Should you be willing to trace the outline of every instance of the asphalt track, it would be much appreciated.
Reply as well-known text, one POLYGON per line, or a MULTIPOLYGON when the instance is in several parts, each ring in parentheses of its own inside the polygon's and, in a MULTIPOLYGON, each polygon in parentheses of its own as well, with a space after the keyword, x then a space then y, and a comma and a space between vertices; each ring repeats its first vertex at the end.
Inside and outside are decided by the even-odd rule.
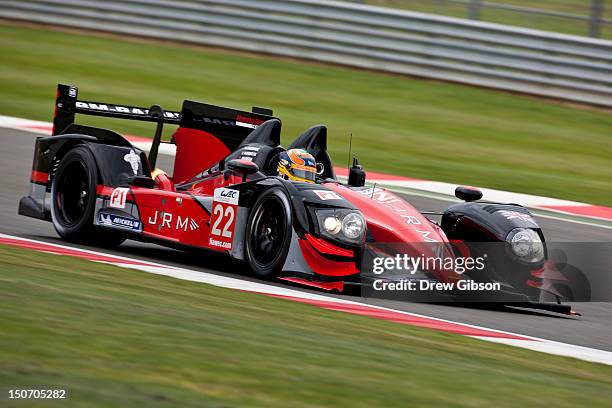
MULTIPOLYGON (((584 315, 580 317, 570 317, 510 308, 494 309, 459 306, 448 304, 407 303, 372 299, 360 299, 364 302, 439 318, 501 330, 608 351, 612 351, 612 303, 580 303, 573 306, 584 315)), ((19 198, 27 193, 31 167, 35 134, 27 132, 0 128, 1 143, 0 156, 2 174, 0 178, 0 232, 55 243, 63 243, 58 237, 50 223, 16 215, 19 198)), ((248 269, 245 265, 222 256, 206 252, 186 253, 150 244, 128 241, 116 250, 106 252, 174 265, 221 275, 256 281, 248 275, 248 269)), ((557 219, 538 218, 549 241, 598 242, 612 242, 612 230, 590 225, 569 222, 557 219)), ((406 194, 406 198, 418 209, 440 211, 448 205, 447 201, 406 194)), ((164 168, 169 159, 163 156, 159 162, 164 168)), ((307 292, 311 290, 293 287, 307 292)), ((289 286, 279 282, 278 286, 289 286)), ((328 295, 338 297, 342 295, 328 295)))

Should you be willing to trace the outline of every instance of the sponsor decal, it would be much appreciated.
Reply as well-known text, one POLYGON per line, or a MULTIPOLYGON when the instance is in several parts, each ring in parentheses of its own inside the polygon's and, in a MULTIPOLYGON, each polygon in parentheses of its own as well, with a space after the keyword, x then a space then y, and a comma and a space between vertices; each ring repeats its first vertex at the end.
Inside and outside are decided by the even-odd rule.
POLYGON ((363 195, 370 196, 372 200, 374 200, 384 204, 388 205, 402 201, 399 198, 391 193, 388 192, 384 189, 380 188, 367 188, 359 191, 359 193, 363 195))
POLYGON ((239 191, 237 190, 225 188, 217 188, 214 192, 214 202, 218 202, 230 204, 234 205, 238 205, 239 197, 239 191))
POLYGON ((211 229, 208 243, 210 247, 226 250, 231 250, 234 236, 234 232, 239 199, 239 191, 226 188, 217 188, 214 192, 214 196, 212 208, 211 223, 211 229))
MULTIPOLYGON (((402 208, 403 201, 398 197, 382 188, 366 188, 359 191, 359 193, 365 196, 369 196, 373 200, 388 208, 391 211, 396 214, 405 221, 405 223, 411 226, 418 226, 423 224, 419 218, 415 216, 412 210, 408 208, 402 208)), ((438 240, 431 237, 432 231, 423 230, 416 227, 412 228, 423 237, 424 242, 438 242, 438 240)))
POLYGON ((246 123, 237 121, 235 122, 236 126, 238 126, 253 129, 257 128, 257 125, 246 123))
POLYGON ((417 232, 422 235, 423 238, 425 242, 438 242, 437 240, 429 237, 429 236, 431 233, 431 231, 425 231, 416 229, 416 233, 417 232))
POLYGON ((101 225, 116 227, 133 231, 141 232, 141 228, 142 226, 140 221, 136 219, 117 215, 102 212, 98 212, 98 223, 101 225))
POLYGON ((240 159, 251 161, 253 160, 253 158, 257 156, 258 152, 260 149, 260 147, 254 146, 247 146, 242 151, 240 159))
MULTIPOLYGON (((76 101, 76 107, 78 108, 91 110, 102 111, 113 113, 119 113, 135 115, 149 116, 149 110, 141 108, 135 107, 96 103, 80 101, 76 101)), ((164 111, 164 116, 171 119, 180 119, 180 112, 164 111)))
POLYGON ((263 120, 257 118, 253 118, 241 115, 237 115, 236 118, 236 126, 239 126, 254 129, 264 122, 263 120))
POLYGON ((256 124, 249 123, 237 120, 231 120, 215 118, 207 117, 202 117, 202 120, 206 123, 218 125, 233 126, 244 127, 252 129, 258 128, 256 124))
POLYGON ((119 187, 121 188, 115 188, 112 192, 110 198, 110 207, 124 209, 128 192, 129 192, 129 188, 125 188, 119 187))
POLYGON ((312 190, 312 192, 318 196, 321 200, 341 200, 342 198, 341 196, 336 193, 332 191, 322 190, 312 190))
POLYGON ((242 115, 237 115, 236 118, 236 123, 241 122, 246 125, 253 125, 253 128, 255 128, 265 122, 264 121, 264 120, 258 118, 254 118, 242 115))
POLYGON ((513 220, 515 219, 523 221, 535 223, 535 222, 530 214, 526 214, 521 212, 504 210, 500 210, 499 213, 507 219, 509 220, 513 220))
POLYGON ((199 229, 199 224, 192 218, 187 216, 183 217, 181 216, 175 217, 172 213, 163 211, 155 210, 154 216, 150 216, 147 221, 149 225, 157 225, 159 231, 164 228, 172 229, 185 232, 190 231, 194 231, 199 229))
POLYGON ((210 246, 220 248, 226 250, 231 250, 232 246, 232 243, 224 241, 217 240, 211 237, 209 239, 209 244, 210 246))
POLYGON ((138 155, 135 153, 133 149, 131 149, 129 153, 124 156, 124 161, 128 162, 130 165, 135 176, 136 175, 137 175, 140 163, 140 159, 138 155))

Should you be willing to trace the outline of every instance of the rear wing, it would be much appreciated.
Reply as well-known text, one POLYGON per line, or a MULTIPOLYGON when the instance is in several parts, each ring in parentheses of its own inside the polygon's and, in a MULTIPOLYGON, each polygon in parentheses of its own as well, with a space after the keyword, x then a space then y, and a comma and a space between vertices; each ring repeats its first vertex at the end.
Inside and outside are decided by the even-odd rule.
MULTIPOLYGON (((82 114, 96 116, 103 116, 115 118, 154 122, 159 122, 159 118, 150 114, 150 108, 148 108, 78 100, 78 88, 74 86, 58 84, 57 88, 53 126, 53 135, 60 134, 75 122, 75 114, 82 114)), ((163 123, 180 125, 181 112, 174 111, 164 111, 163 123)))
MULTIPOLYGON (((66 128, 75 122, 75 114, 81 114, 153 122, 159 122, 160 117, 151 114, 151 108, 78 100, 78 90, 77 86, 58 84, 57 88, 53 126, 53 135, 61 134, 66 128)), ((273 118, 273 111, 267 108, 253 107, 252 112, 245 112, 211 105, 199 104, 207 107, 211 114, 208 122, 212 125, 221 124, 225 121, 234 119, 235 125, 253 129, 253 125, 273 118), (242 123, 240 118, 247 121, 242 123)), ((163 123, 181 125, 181 112, 175 111, 163 111, 163 123)), ((192 115, 187 119, 191 122, 197 122, 198 118, 192 115)), ((192 106, 198 103, 188 102, 192 106)))
POLYGON ((272 110, 264 108, 253 107, 252 112, 248 112, 191 101, 184 101, 181 111, 165 111, 159 105, 154 105, 149 108, 90 101, 78 100, 78 90, 77 86, 58 84, 56 96, 52 135, 59 135, 65 133, 75 122, 75 114, 80 114, 150 122, 158 123, 148 159, 154 169, 164 124, 178 125, 182 128, 192 129, 210 133, 232 152, 254 129, 267 120, 274 119, 272 110))

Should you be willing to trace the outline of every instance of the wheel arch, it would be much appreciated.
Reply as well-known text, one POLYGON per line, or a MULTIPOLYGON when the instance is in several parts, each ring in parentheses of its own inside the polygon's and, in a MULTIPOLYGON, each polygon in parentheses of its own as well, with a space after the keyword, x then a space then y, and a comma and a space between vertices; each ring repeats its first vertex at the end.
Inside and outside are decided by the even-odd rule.
POLYGON ((36 138, 30 181, 30 189, 29 194, 21 199, 19 205, 19 214, 31 217, 50 221, 49 204, 48 196, 50 192, 55 173, 60 162, 67 153, 78 146, 82 146, 88 149, 94 157, 94 162, 98 171, 98 183, 107 186, 113 187, 128 184, 130 176, 139 175, 145 175, 150 176, 150 168, 148 160, 144 152, 120 137, 112 138, 102 138, 93 135, 80 133, 73 133, 36 138), (139 158, 137 172, 133 171, 130 163, 124 160, 126 154, 131 152, 139 158))
POLYGON ((150 170, 147 158, 143 151, 131 145, 102 143, 94 136, 80 134, 53 136, 57 140, 54 147, 50 146, 49 175, 48 188, 50 188, 54 175, 54 171, 59 163, 66 154, 73 149, 80 146, 84 147, 89 150, 93 157, 97 168, 98 178, 97 183, 103 185, 113 187, 127 184, 131 176, 141 175, 150 175, 150 170), (129 162, 125 160, 125 156, 132 154, 138 157, 137 171, 134 171, 129 162))
POLYGON ((273 183, 260 190, 253 198, 245 225, 244 244, 244 257, 249 263, 255 274, 262 278, 276 276, 282 269, 287 257, 295 229, 294 224, 294 214, 293 205, 291 197, 281 183, 273 183), (268 196, 272 196, 276 195, 287 212, 283 216, 287 216, 283 237, 282 245, 279 249, 282 256, 276 256, 268 263, 260 263, 261 259, 257 260, 257 256, 252 247, 254 230, 258 228, 258 215, 262 211, 264 200, 268 196))

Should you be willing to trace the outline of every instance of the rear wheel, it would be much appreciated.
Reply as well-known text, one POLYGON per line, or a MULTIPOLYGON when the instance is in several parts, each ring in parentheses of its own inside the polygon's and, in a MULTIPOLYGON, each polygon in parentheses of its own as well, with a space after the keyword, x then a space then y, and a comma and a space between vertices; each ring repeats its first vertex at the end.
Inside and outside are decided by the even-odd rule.
POLYGON ((258 199, 253 207, 247 224, 246 237, 246 257, 253 271, 257 276, 265 278, 272 277, 281 272, 289 251, 292 229, 290 203, 285 193, 280 188, 273 188, 264 192, 258 199))
POLYGON ((87 148, 80 146, 69 151, 61 160, 54 177, 51 190, 52 201, 51 208, 52 223, 57 232, 64 240, 107 247, 119 246, 125 239, 125 235, 120 232, 96 228, 93 222, 95 208, 98 173, 96 164, 92 154, 87 148))

